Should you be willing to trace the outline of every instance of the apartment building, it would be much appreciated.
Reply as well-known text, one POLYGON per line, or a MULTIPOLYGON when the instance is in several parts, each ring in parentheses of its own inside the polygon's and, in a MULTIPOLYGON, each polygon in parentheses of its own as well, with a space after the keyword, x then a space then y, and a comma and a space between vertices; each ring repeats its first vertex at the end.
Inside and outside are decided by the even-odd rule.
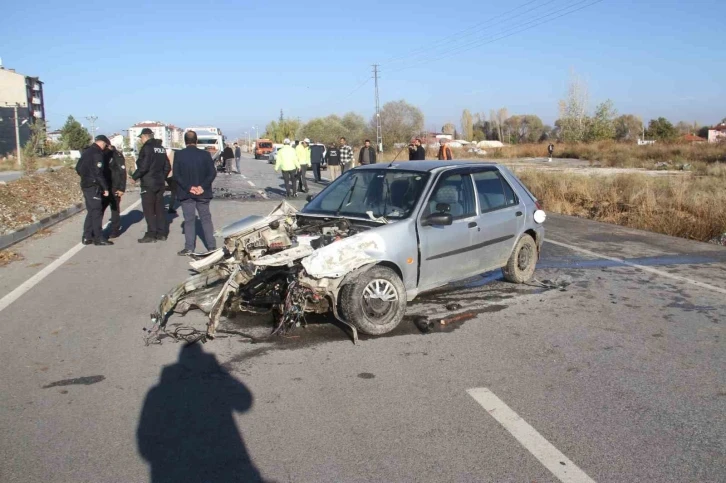
POLYGON ((46 120, 45 110, 43 84, 38 77, 27 76, 12 69, 5 68, 0 61, 0 156, 14 152, 16 148, 15 123, 15 107, 17 106, 20 141, 22 147, 30 137, 30 125, 37 120, 46 120))

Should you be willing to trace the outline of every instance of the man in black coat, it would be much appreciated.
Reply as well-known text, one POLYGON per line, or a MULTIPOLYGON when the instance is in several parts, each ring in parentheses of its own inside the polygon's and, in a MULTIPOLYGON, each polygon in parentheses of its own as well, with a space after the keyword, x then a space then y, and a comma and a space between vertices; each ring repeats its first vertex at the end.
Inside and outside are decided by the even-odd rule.
POLYGON ((324 161, 326 152, 325 146, 322 144, 313 142, 310 146, 311 164, 315 182, 321 182, 321 165, 324 161))
POLYGON ((366 139, 364 147, 361 148, 359 155, 359 165, 376 164, 376 152, 375 148, 371 146, 370 140, 366 139))
POLYGON ((409 145, 409 160, 412 161, 421 160, 421 161, 425 160, 426 153, 421 141, 419 138, 415 138, 413 145, 409 145))
POLYGON ((104 165, 103 169, 105 178, 110 188, 109 196, 103 197, 102 204, 102 211, 105 215, 106 208, 110 206, 111 210, 111 233, 109 238, 117 238, 120 234, 120 207, 121 199, 126 189, 127 176, 124 156, 113 146, 109 146, 105 153, 104 165))
POLYGON ((147 226, 147 231, 143 237, 139 239, 139 243, 148 243, 168 240, 168 228, 163 198, 166 179, 171 169, 170 161, 161 140, 154 139, 153 131, 148 128, 144 128, 139 136, 143 144, 137 160, 137 168, 132 177, 135 181, 141 179, 141 193, 142 207, 147 226))
POLYGON ((103 169, 104 163, 104 151, 110 142, 106 136, 100 135, 95 138, 93 144, 83 152, 76 166, 76 171, 81 178, 80 184, 84 196, 87 214, 84 224, 82 243, 86 245, 94 244, 100 246, 114 245, 113 243, 105 239, 102 234, 103 198, 109 196, 109 185, 104 175, 103 169))
POLYGON ((216 170, 210 154, 206 151, 197 148, 197 134, 193 131, 187 131, 184 136, 186 148, 175 153, 173 176, 177 185, 177 197, 181 204, 184 220, 185 248, 177 253, 181 256, 193 254, 196 243, 196 214, 199 214, 206 246, 209 251, 216 249, 216 242, 213 235, 214 231, 210 210, 210 202, 212 198, 212 183, 216 176, 216 170))

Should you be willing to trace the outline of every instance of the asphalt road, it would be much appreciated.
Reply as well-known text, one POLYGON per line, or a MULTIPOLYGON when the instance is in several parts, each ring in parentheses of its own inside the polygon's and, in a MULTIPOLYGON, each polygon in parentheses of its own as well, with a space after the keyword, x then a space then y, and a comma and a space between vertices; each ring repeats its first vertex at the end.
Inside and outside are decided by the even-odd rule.
MULTIPOLYGON (((22 177, 24 172, 22 171, 0 171, 0 182, 8 182, 13 181, 22 177)), ((42 168, 37 170, 38 173, 41 173, 47 171, 47 168, 42 168)))
MULTIPOLYGON (((179 218, 174 218, 168 243, 138 245, 144 226, 137 208, 123 219, 128 228, 114 247, 84 247, 69 258, 62 256, 80 241, 82 215, 55 226, 49 236, 27 240, 15 247, 26 258, 0 269, 0 482, 254 481, 258 474, 271 481, 339 482, 408 481, 416 482, 555 481, 643 482, 726 481, 726 296, 726 249, 568 217, 551 216, 546 223, 548 235, 536 277, 559 288, 507 285, 495 272, 418 299, 408 308, 411 314, 451 313, 444 306, 456 301, 463 316, 440 331, 422 335, 408 318, 392 335, 364 339, 356 347, 340 327, 315 320, 289 337, 253 342, 243 334, 263 332, 267 319, 239 318, 225 321, 218 339, 186 349, 170 340, 146 348, 141 337, 160 296, 188 274, 186 260, 175 255, 183 243, 179 218), (35 285, 31 281, 50 265, 57 268, 35 285)), ((219 176, 212 210, 217 227, 251 213, 267 213, 278 203, 281 181, 264 162, 248 159, 242 176, 219 176)), ((203 315, 191 313, 169 322, 202 328, 203 315)))

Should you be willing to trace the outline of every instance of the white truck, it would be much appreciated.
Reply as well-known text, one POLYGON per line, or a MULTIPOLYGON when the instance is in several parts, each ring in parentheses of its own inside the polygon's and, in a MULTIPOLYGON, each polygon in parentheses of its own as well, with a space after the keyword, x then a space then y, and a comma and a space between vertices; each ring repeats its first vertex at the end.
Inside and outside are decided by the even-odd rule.
POLYGON ((207 126, 203 126, 201 127, 190 127, 185 129, 185 132, 190 131, 195 131, 198 139, 197 147, 208 151, 216 163, 221 155, 224 148, 225 139, 220 129, 215 127, 207 126))

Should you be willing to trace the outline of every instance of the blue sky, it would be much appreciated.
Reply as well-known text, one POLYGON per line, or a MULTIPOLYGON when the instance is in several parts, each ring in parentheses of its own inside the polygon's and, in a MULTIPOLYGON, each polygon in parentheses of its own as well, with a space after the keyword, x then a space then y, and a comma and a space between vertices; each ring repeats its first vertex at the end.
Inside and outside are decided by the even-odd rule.
POLYGON ((461 0, 453 4, 437 1, 402 2, 397 0, 358 2, 319 0, 315 2, 191 2, 185 0, 142 3, 42 2, 5 2, 0 37, 2 64, 28 75, 38 75, 45 83, 46 109, 51 128, 59 128, 70 113, 80 119, 89 114, 98 115, 99 132, 119 131, 140 120, 153 119, 185 126, 211 123, 233 137, 278 117, 281 107, 288 116, 306 119, 322 115, 355 111, 369 118, 374 111, 373 81, 353 91, 370 77, 371 63, 381 64, 380 101, 405 99, 424 110, 427 128, 438 128, 448 120, 458 125, 462 109, 488 113, 491 108, 507 107, 512 114, 534 113, 550 124, 557 118, 557 103, 564 93, 573 68, 588 84, 591 106, 610 97, 620 113, 632 113, 648 119, 662 115, 675 122, 682 120, 711 124, 726 116, 726 52, 723 41, 723 18, 714 2, 665 0, 655 3, 637 0, 605 0, 559 19, 552 18, 569 5, 574 9, 590 4, 576 0, 518 0, 514 3, 488 0, 461 0))

